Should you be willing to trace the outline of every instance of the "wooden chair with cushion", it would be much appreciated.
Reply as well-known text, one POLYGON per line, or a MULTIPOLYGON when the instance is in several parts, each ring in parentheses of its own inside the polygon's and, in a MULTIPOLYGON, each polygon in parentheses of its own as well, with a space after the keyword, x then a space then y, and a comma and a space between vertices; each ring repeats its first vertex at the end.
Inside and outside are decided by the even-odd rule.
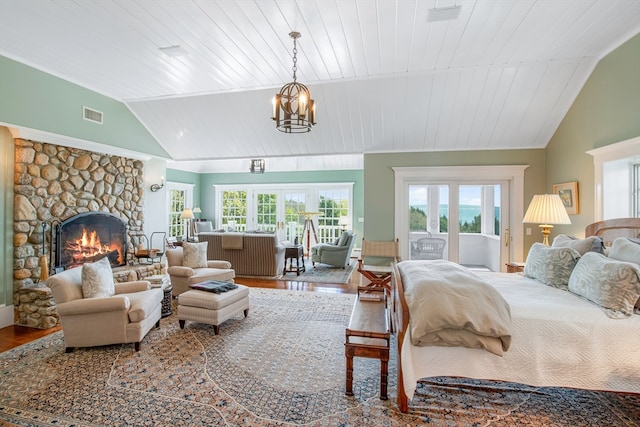
POLYGON ((358 287, 358 292, 363 291, 378 291, 382 290, 389 294, 391 289, 390 283, 392 272, 392 262, 400 262, 399 251, 399 244, 398 239, 391 241, 372 241, 363 239, 362 244, 361 255, 358 261, 358 271, 371 283, 358 287))

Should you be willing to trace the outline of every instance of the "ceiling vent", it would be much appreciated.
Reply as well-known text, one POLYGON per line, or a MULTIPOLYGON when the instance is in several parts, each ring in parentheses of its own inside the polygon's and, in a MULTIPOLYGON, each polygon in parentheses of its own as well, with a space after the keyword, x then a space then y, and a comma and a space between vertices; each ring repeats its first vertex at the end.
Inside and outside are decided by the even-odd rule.
POLYGON ((103 125, 103 113, 85 106, 83 106, 83 119, 92 122, 103 125))
POLYGON ((456 19, 459 17, 462 5, 455 5, 453 6, 434 8, 428 9, 427 21, 430 22, 452 20, 456 19))

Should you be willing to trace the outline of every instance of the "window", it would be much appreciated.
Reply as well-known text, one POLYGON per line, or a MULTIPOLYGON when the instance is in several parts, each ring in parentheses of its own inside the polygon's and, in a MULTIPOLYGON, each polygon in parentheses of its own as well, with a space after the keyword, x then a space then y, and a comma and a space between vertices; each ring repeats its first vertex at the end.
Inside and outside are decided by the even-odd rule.
POLYGON ((310 184, 222 185, 216 186, 217 226, 224 228, 232 224, 237 231, 252 230, 276 231, 279 239, 293 241, 302 234, 305 217, 301 212, 320 212, 322 215, 312 215, 318 243, 332 242, 339 236, 344 226, 339 225, 340 217, 347 217, 351 220, 352 204, 352 191, 353 183, 332 183, 330 184, 310 184))
POLYGON ((319 238, 320 242, 326 242, 333 241, 340 233, 339 221, 341 216, 348 216, 350 200, 347 189, 329 189, 318 191, 318 205, 320 214, 318 218, 319 232, 319 238))
POLYGON ((168 192, 167 192, 169 211, 169 237, 187 236, 186 222, 181 217, 183 210, 188 207, 192 208, 193 192, 193 185, 189 184, 167 183, 168 192))

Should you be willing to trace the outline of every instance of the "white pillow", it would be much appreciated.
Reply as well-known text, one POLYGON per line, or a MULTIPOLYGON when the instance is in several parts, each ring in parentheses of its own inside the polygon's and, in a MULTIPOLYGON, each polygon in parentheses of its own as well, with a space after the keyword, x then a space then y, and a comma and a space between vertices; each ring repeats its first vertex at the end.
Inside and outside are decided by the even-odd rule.
POLYGON ((208 267, 207 260, 207 247, 208 241, 196 243, 183 242, 183 266, 194 268, 204 268, 208 267))
POLYGON ((115 295, 115 286, 111 266, 108 258, 104 257, 98 261, 91 263, 87 263, 83 264, 81 273, 82 283, 83 298, 93 298, 110 297, 115 295))

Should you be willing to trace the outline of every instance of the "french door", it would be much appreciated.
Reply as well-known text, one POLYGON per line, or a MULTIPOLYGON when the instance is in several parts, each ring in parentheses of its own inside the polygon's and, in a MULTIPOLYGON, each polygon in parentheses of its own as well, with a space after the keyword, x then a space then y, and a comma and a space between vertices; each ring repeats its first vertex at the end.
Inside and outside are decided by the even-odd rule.
POLYGON ((396 179, 396 235, 400 241, 401 259, 429 259, 438 258, 447 259, 470 267, 501 271, 510 260, 520 260, 522 256, 522 196, 515 197, 516 188, 523 189, 523 172, 526 166, 500 166, 413 168, 394 168, 396 179), (445 247, 441 254, 434 253, 439 246, 427 239, 445 240, 445 247))
POLYGON ((252 212, 248 212, 250 221, 246 229, 257 229, 263 231, 273 232, 277 234, 279 240, 288 240, 292 242, 301 234, 300 214, 297 212, 304 211, 309 199, 307 192, 291 190, 255 190, 253 193, 253 199, 252 212))

